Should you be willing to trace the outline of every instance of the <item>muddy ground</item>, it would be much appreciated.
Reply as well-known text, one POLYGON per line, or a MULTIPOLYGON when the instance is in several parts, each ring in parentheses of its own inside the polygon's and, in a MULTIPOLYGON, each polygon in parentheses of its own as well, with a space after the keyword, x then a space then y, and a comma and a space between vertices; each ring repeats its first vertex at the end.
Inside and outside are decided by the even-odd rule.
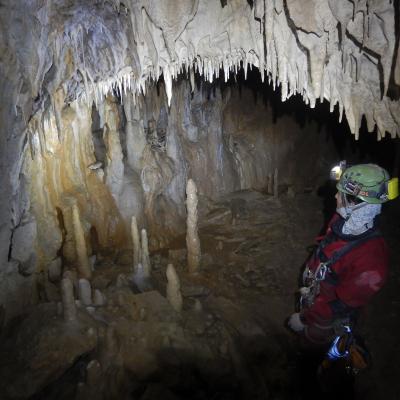
MULTIPOLYGON (((321 391, 316 378, 317 359, 304 353, 297 340, 285 327, 286 318, 295 310, 295 294, 301 269, 317 236, 333 209, 333 198, 327 200, 326 190, 299 194, 285 193, 276 198, 270 195, 252 191, 237 192, 212 203, 200 197, 200 235, 202 251, 202 266, 200 274, 190 276, 186 270, 185 237, 174 238, 171 247, 151 254, 152 279, 139 289, 132 279, 132 253, 130 249, 114 253, 110 249, 97 255, 91 289, 97 289, 106 297, 103 305, 79 306, 77 322, 64 322, 60 306, 57 282, 44 290, 43 301, 3 329, 1 338, 0 383, 1 399, 255 399, 297 399, 330 398, 332 394, 321 391), (184 303, 182 313, 175 312, 166 299, 166 268, 168 263, 173 263, 179 275, 184 303)), ((341 377, 334 380, 333 387, 344 386, 341 398, 358 399, 400 399, 400 351, 397 338, 400 326, 399 258, 400 218, 399 205, 394 203, 387 206, 381 223, 392 252, 390 280, 361 317, 358 329, 365 339, 373 358, 372 367, 355 378, 354 384, 350 385, 341 377)))

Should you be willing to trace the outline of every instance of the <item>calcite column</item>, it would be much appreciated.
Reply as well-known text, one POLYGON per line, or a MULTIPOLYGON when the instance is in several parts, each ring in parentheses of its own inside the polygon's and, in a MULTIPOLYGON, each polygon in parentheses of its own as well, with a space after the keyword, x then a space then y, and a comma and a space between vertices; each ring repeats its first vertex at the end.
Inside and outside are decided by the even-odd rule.
POLYGON ((91 279, 92 274, 89 259, 87 253, 86 245, 84 236, 84 232, 82 226, 80 218, 78 206, 75 203, 72 208, 73 224, 75 240, 78 265, 77 266, 80 278, 91 279))
POLYGON ((137 220, 135 216, 132 216, 131 225, 131 231, 133 246, 133 268, 134 272, 136 271, 140 262, 141 258, 140 240, 139 235, 137 223, 137 220))
POLYGON ((99 111, 103 128, 103 137, 107 150, 107 161, 105 171, 105 182, 116 202, 118 204, 120 195, 123 187, 124 168, 122 148, 119 135, 119 130, 120 120, 118 108, 118 104, 111 97, 107 97, 99 108, 99 111))
POLYGON ((143 117, 140 110, 139 105, 136 105, 133 100, 133 94, 129 91, 123 98, 123 103, 126 119, 126 138, 127 160, 130 167, 136 172, 140 173, 142 166, 142 156, 147 143, 146 136, 143 125, 143 117))
POLYGON ((168 282, 167 287, 167 298, 169 302, 176 312, 182 312, 182 308, 183 302, 182 295, 180 289, 180 283, 179 278, 173 265, 174 264, 168 264, 166 274, 168 282))
POLYGON ((195 273, 199 271, 200 265, 201 253, 200 244, 200 240, 198 234, 198 215, 197 206, 198 202, 197 193, 197 188, 193 180, 189 179, 187 183, 186 189, 187 199, 186 203, 187 207, 187 229, 186 240, 188 256, 188 269, 190 273, 195 273))

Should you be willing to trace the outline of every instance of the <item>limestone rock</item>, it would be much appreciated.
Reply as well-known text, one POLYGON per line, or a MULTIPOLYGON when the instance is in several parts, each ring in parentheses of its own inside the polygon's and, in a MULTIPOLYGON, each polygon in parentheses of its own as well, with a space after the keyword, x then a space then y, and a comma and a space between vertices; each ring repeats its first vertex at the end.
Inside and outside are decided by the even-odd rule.
POLYGON ((75 203, 72 209, 73 218, 73 222, 75 242, 77 255, 77 263, 78 267, 79 275, 84 278, 89 279, 91 278, 92 273, 87 252, 86 244, 78 207, 75 203))
POLYGON ((194 273, 198 272, 200 267, 200 259, 201 255, 200 244, 200 240, 198 234, 198 214, 197 205, 198 201, 197 194, 197 189, 195 184, 193 180, 189 179, 187 183, 186 191, 187 197, 186 206, 187 204, 187 225, 186 242, 188 254, 188 266, 189 272, 194 273))
POLYGON ((97 258, 98 257, 94 254, 89 257, 89 262, 92 273, 95 269, 95 265, 97 258))
POLYGON ((141 246, 136 217, 132 215, 131 224, 131 232, 133 248, 133 270, 135 271, 138 267, 138 266, 141 261, 141 246))
POLYGON ((56 282, 60 280, 61 279, 62 271, 62 262, 61 258, 57 258, 51 262, 48 267, 48 277, 51 282, 56 282))
POLYGON ((34 248, 34 244, 37 236, 37 226, 35 221, 31 221, 23 225, 18 226, 15 230, 13 236, 12 250, 11 257, 15 260, 21 263, 27 262, 31 256, 33 252, 34 248))
POLYGON ((168 281, 167 286, 167 298, 170 303, 176 312, 182 312, 182 308, 183 302, 182 295, 180 289, 180 283, 179 278, 173 265, 174 264, 168 264, 166 272, 167 280, 168 281))
POLYGON ((77 313, 76 312, 75 297, 74 299, 73 286, 72 281, 68 278, 63 278, 61 282, 61 288, 62 302, 64 319, 68 322, 75 321, 77 313))
POLYGON ((176 265, 181 265, 186 262, 187 256, 187 249, 169 249, 168 254, 168 261, 173 264, 176 265))
POLYGON ((84 306, 88 306, 92 304, 92 294, 90 282, 86 279, 83 278, 79 279, 78 284, 79 292, 78 290, 79 299, 84 306))
POLYGON ((106 303, 106 299, 102 292, 98 289, 95 289, 93 297, 93 304, 96 306, 104 306, 106 303))
POLYGON ((141 263, 139 263, 136 271, 133 275, 133 281, 138 289, 142 292, 145 292, 153 289, 153 285, 150 278, 146 272, 145 272, 143 267, 141 263))
POLYGON ((149 254, 148 244, 147 231, 143 228, 141 231, 141 262, 143 269, 143 275, 145 278, 149 278, 151 274, 151 266, 149 254))
POLYGON ((18 346, 7 346, 7 359, 11 361, 1 364, 6 370, 0 371, 1 377, 7 377, 6 381, 0 382, 0 392, 7 398, 19 398, 30 397, 36 394, 45 387, 53 382, 55 376, 62 376, 82 354, 87 354, 96 347, 96 336, 87 336, 85 330, 73 330, 66 328, 64 321, 54 317, 56 310, 56 305, 51 303, 44 303, 32 309, 29 315, 20 325, 13 340, 24 345, 18 346))

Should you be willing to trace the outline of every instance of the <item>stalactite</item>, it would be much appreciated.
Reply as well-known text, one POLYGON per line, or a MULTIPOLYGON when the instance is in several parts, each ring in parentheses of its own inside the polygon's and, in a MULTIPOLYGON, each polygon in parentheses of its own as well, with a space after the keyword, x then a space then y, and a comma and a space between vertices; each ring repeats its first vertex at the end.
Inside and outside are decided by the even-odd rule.
POLYGON ((168 264, 166 272, 167 280, 168 281, 167 286, 167 298, 169 302, 176 312, 182 312, 183 301, 182 296, 180 289, 180 281, 173 264, 168 264))
MULTIPOLYGON (((351 81, 352 93, 367 94, 362 102, 361 114, 379 114, 395 123, 395 127, 388 125, 392 132, 396 132, 398 125, 395 117, 389 116, 390 99, 386 97, 391 69, 397 81, 399 61, 393 66, 395 48, 394 5, 388 6, 380 2, 361 9, 362 18, 357 18, 350 6, 333 1, 309 2, 303 8, 298 1, 276 2, 271 0, 255 2, 256 13, 247 4, 235 3, 229 8, 219 8, 214 5, 204 8, 204 0, 201 12, 191 10, 189 15, 185 15, 186 10, 181 10, 183 18, 180 22, 190 20, 189 28, 180 24, 182 40, 174 41, 168 32, 178 24, 168 25, 168 17, 159 15, 160 9, 156 11, 152 5, 145 3, 142 10, 148 23, 153 25, 152 17, 160 24, 159 31, 136 26, 132 37, 124 30, 119 19, 114 20, 100 11, 96 29, 89 25, 90 18, 74 21, 65 27, 65 32, 55 35, 53 50, 59 60, 65 59, 65 52, 70 51, 74 62, 79 69, 82 83, 75 96, 91 104, 93 100, 98 103, 115 91, 121 95, 133 90, 134 95, 146 92, 146 85, 149 80, 158 80, 162 72, 169 105, 172 97, 172 82, 184 69, 188 71, 191 81, 195 71, 210 82, 219 76, 221 68, 226 82, 231 72, 237 73, 242 65, 246 77, 248 69, 254 66, 258 67, 263 79, 265 72, 275 88, 278 81, 282 82, 282 100, 297 92, 303 95, 306 103, 313 107, 317 98, 333 98, 333 90, 341 92, 339 103, 346 102, 345 113, 351 113, 354 105, 349 92, 342 88, 342 82, 351 81), (382 79, 382 93, 378 93, 379 81, 370 86, 367 78, 360 79, 362 59, 358 54, 375 54, 380 61, 381 77, 372 79, 382 79), (357 67, 359 72, 355 78, 347 68, 337 69, 337 64, 351 55, 358 57, 357 67), (130 42, 141 43, 133 63, 125 62, 133 56, 126 53, 130 42), (211 29, 206 35, 216 35, 208 40, 209 47, 201 46, 206 38, 203 29, 194 29, 198 23, 200 28, 206 21, 211 29), (235 24, 247 22, 248 32, 242 32, 239 40, 233 33, 235 24), (91 42, 101 39, 102 47, 111 49, 100 57, 92 49, 98 47, 91 42), (325 93, 323 84, 326 76, 331 81, 330 90, 325 93), (319 17, 324 21, 324 30, 320 30, 319 17), (385 45, 380 45, 383 37, 385 45), (108 74, 98 72, 108 70, 108 74), (227 27, 223 31, 218 27, 227 27)), ((128 11, 132 20, 142 20, 142 16, 136 15, 138 8, 134 7, 128 11)), ((91 12, 82 7, 82 13, 91 12)), ((55 96, 51 95, 53 104, 55 96)))
POLYGON ((84 232, 82 226, 78 207, 75 203, 72 208, 73 224, 76 249, 77 259, 77 266, 80 277, 85 278, 90 280, 92 273, 87 253, 86 245, 84 236, 84 232))
POLYGON ((197 188, 193 180, 189 179, 187 182, 186 190, 187 198, 186 202, 187 210, 187 229, 186 240, 188 255, 188 269, 190 273, 195 273, 199 271, 200 265, 201 253, 200 244, 200 240, 198 234, 198 215, 197 206, 198 202, 197 193, 197 188))

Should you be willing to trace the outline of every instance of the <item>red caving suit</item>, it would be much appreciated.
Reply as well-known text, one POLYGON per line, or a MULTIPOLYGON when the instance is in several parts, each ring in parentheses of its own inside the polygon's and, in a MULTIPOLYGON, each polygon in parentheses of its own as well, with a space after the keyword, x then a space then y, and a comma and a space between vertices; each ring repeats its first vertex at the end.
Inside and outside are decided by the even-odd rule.
MULTIPOLYGON (((315 298, 313 304, 303 309, 301 313, 301 319, 306 323, 305 335, 311 342, 323 343, 332 339, 333 334, 332 324, 335 319, 349 316, 368 303, 372 296, 381 289, 386 280, 388 268, 388 248, 382 236, 378 236, 369 239, 353 248, 330 267, 333 272, 335 279, 326 279, 321 281, 319 293, 315 298)), ((340 233, 345 220, 336 214, 332 219, 326 233, 321 242, 328 237, 328 242, 322 250, 323 255, 318 256, 316 251, 309 261, 308 266, 313 273, 321 262, 320 258, 330 259, 333 253, 344 246, 351 240, 358 239, 367 233, 358 236, 346 235, 340 233)))

